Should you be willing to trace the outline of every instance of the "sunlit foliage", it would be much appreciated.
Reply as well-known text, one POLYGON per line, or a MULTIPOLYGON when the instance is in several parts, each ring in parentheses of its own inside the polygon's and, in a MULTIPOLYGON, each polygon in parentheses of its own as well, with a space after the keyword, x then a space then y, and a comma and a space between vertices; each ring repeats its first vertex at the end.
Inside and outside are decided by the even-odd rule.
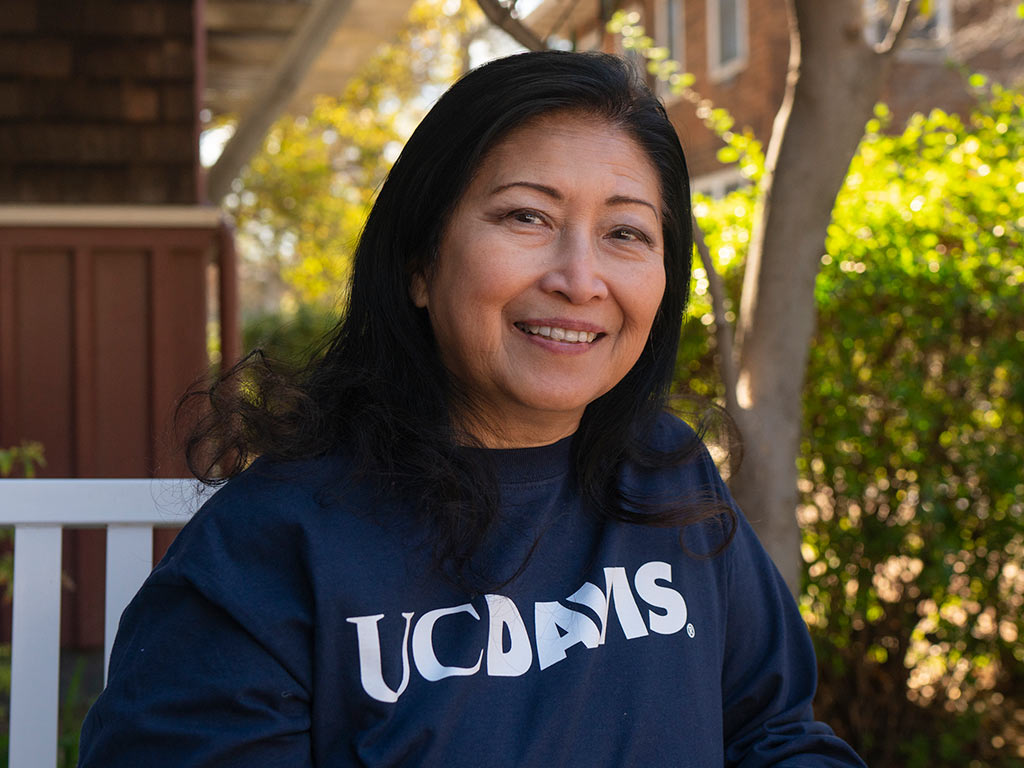
MULTIPOLYGON (((835 726, 873 766, 1024 767, 1024 225, 1024 93, 992 86, 977 74, 969 79, 980 101, 966 120, 937 111, 912 117, 902 131, 893 131, 886 106, 878 105, 835 205, 816 287, 818 322, 807 373, 803 437, 798 462, 805 587, 799 603, 816 642, 822 676, 816 712, 835 726)), ((692 91, 693 78, 678 69, 638 26, 639 15, 619 14, 610 25, 658 76, 692 103, 699 117, 724 140, 718 160, 736 164, 755 183, 764 168, 759 145, 734 129, 731 117, 692 91)), ((727 289, 727 319, 734 320, 757 193, 753 184, 718 200, 695 196, 694 211, 727 289)), ((724 395, 714 367, 715 336, 692 327, 683 337, 678 366, 679 388, 718 398, 724 395)), ((705 270, 696 268, 690 325, 714 324, 705 270)))
MULTIPOLYGON (((856 745, 872 766, 1024 766, 1024 282, 1024 94, 995 87, 979 89, 979 107, 965 120, 938 111, 913 117, 901 133, 889 133, 885 106, 877 108, 836 205, 817 284, 818 328, 810 355, 804 404, 804 432, 799 461, 805 590, 799 602, 817 644, 822 678, 817 710, 856 745)), ((750 186, 718 200, 697 197, 694 210, 736 309, 756 192, 750 186)), ((722 388, 712 370, 714 335, 694 331, 684 336, 679 362, 680 384, 718 398, 722 388)), ((697 269, 692 323, 713 324, 705 274, 697 269)))
POLYGON ((373 198, 406 139, 430 105, 451 82, 468 68, 467 43, 481 26, 482 14, 474 4, 455 0, 417 0, 407 25, 395 40, 381 47, 339 94, 319 98, 308 115, 283 117, 270 129, 261 151, 253 157, 224 203, 235 218, 249 283, 263 281, 272 284, 264 309, 294 310, 299 304, 313 304, 329 310, 336 306, 350 269, 351 256, 373 198))
POLYGON ((902 695, 886 701, 872 695, 874 710, 851 713, 878 725, 877 738, 902 722, 899 750, 906 765, 1024 764, 1024 727, 1024 524, 1024 122, 1024 95, 994 86, 966 121, 939 111, 913 117, 899 135, 884 133, 888 112, 880 106, 855 158, 833 214, 817 288, 819 327, 809 365, 801 460, 802 523, 809 582, 801 606, 826 652, 825 678, 839 689, 856 673, 866 697, 886 680, 899 682, 902 695), (915 717, 896 702, 904 697, 912 702, 961 716, 958 731, 909 739, 915 717))

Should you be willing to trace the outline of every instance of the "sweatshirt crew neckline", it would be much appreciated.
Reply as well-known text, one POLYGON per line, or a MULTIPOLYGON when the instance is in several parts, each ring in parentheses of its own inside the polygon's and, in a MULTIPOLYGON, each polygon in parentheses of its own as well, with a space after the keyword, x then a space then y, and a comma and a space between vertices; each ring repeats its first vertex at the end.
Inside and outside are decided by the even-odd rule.
POLYGON ((497 478, 501 486, 511 486, 546 481, 566 476, 570 470, 571 458, 571 448, 574 434, 550 444, 523 448, 473 448, 468 450, 491 459, 497 478))

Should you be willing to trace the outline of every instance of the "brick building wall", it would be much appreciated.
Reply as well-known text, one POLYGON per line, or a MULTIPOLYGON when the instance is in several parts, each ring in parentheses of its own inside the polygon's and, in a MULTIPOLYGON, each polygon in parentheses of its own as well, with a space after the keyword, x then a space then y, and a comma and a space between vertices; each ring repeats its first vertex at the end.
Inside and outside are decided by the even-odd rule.
POLYGON ((193 0, 3 0, 0 16, 0 203, 197 203, 197 74, 193 0))
MULTIPOLYGON (((682 15, 683 45, 682 68, 696 78, 692 89, 713 106, 726 108, 736 119, 738 129, 748 125, 762 142, 767 143, 774 118, 782 99, 789 52, 788 30, 784 8, 778 0, 746 0, 746 14, 751 32, 746 38, 746 64, 728 77, 718 77, 709 70, 708 1, 703 0, 622 0, 615 7, 641 13, 641 24, 660 46, 666 44, 664 32, 658 28, 660 2, 673 2, 682 15)), ((693 103, 665 92, 663 96, 670 118, 676 127, 685 153, 691 178, 697 178, 724 170, 715 157, 722 143, 704 124, 693 103)), ((603 31, 598 0, 581 0, 582 10, 576 12, 558 32, 573 39, 580 50, 598 49, 624 54, 617 37, 603 31)), ((550 28, 560 6, 556 3, 541 11, 533 22, 536 28, 550 28)))
MULTIPOLYGON (((894 128, 900 127, 913 112, 927 112, 936 107, 963 114, 971 109, 975 99, 966 85, 965 73, 979 72, 1007 85, 1020 84, 1024 69, 1024 27, 1016 17, 1016 3, 1011 0, 948 0, 949 25, 948 36, 936 41, 906 39, 879 99, 891 106, 894 128)), ((715 81, 708 72, 707 0, 682 0, 686 34, 684 68, 696 76, 695 90, 714 105, 728 109, 740 127, 750 126, 757 138, 767 145, 776 113, 782 101, 789 49, 785 11, 778 0, 747 0, 749 54, 744 68, 728 79, 715 81)), ((679 131, 694 179, 723 169, 714 158, 722 143, 703 125, 692 104, 685 101, 669 102, 669 113, 679 131)), ((644 19, 654 19, 653 7, 648 0, 644 19)), ((938 1, 933 4, 933 13, 940 14, 938 1)))
MULTIPOLYGON (((965 72, 979 72, 1007 85, 1021 82, 1024 72, 1024 27, 1016 16, 1016 0, 936 0, 932 5, 935 18, 948 16, 949 28, 938 40, 908 39, 897 54, 892 72, 879 99, 891 106, 894 128, 902 125, 911 113, 938 107, 951 112, 965 113, 975 100, 966 85, 965 72)), ((658 28, 660 2, 674 2, 683 19, 683 69, 696 77, 693 89, 711 105, 727 109, 736 120, 737 130, 748 126, 762 143, 767 146, 776 114, 782 102, 789 52, 786 10, 779 0, 740 0, 738 6, 745 7, 747 51, 744 64, 727 77, 716 76, 709 68, 709 14, 713 6, 712 0, 623 0, 617 6, 640 12, 645 30, 661 44, 666 42, 664 31, 658 28)), ((715 159, 722 142, 705 127, 694 103, 666 94, 668 112, 678 130, 687 157, 690 173, 699 188, 707 177, 728 170, 715 159)), ((561 33, 568 34, 585 48, 597 47, 621 52, 612 36, 600 34, 600 22, 587 21, 561 33)), ((592 13, 578 14, 575 18, 598 19, 598 2, 592 1, 592 13)))
MULTIPOLYGON (((767 145, 775 115, 782 100, 789 52, 788 28, 784 9, 778 0, 747 0, 747 12, 751 33, 747 37, 747 58, 745 66, 733 75, 722 79, 713 77, 709 69, 707 3, 693 1, 683 3, 685 41, 683 69, 696 77, 693 89, 714 106, 727 109, 736 119, 737 129, 749 126, 757 138, 767 145)), ((670 99, 667 105, 670 117, 676 126, 685 151, 691 177, 696 178, 722 170, 715 153, 723 146, 721 140, 706 128, 690 102, 680 99, 670 99)), ((646 18, 655 18, 649 11, 646 18)))
POLYGON ((966 86, 966 76, 971 73, 979 73, 1008 86, 1024 86, 1024 24, 1016 14, 1017 0, 950 0, 952 25, 948 42, 943 45, 927 50, 909 48, 898 55, 892 76, 887 83, 881 99, 893 109, 893 126, 901 126, 913 112, 927 112, 936 107, 959 114, 966 114, 975 103, 975 97, 966 86))

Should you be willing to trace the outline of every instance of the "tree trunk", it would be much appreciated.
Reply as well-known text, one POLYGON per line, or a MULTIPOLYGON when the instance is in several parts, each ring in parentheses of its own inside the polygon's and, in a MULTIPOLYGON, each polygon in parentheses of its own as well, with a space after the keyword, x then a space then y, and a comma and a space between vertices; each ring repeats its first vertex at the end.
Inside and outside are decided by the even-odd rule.
POLYGON ((861 0, 787 0, 791 51, 785 96, 767 149, 761 201, 755 215, 744 280, 737 331, 738 369, 735 418, 744 436, 744 462, 729 485, 791 589, 796 593, 800 586, 799 532, 795 516, 797 500, 796 461, 802 425, 801 402, 809 348, 815 328, 814 287, 834 203, 887 74, 889 57, 864 41, 861 0))

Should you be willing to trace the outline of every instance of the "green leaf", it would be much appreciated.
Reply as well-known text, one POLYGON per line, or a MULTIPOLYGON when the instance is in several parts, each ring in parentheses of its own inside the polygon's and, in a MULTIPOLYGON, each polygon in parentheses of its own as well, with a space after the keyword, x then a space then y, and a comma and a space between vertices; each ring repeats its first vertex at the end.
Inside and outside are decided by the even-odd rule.
POLYGON ((719 149, 716 155, 719 162, 725 164, 729 164, 736 163, 739 159, 740 156, 738 151, 732 146, 728 146, 719 149))

